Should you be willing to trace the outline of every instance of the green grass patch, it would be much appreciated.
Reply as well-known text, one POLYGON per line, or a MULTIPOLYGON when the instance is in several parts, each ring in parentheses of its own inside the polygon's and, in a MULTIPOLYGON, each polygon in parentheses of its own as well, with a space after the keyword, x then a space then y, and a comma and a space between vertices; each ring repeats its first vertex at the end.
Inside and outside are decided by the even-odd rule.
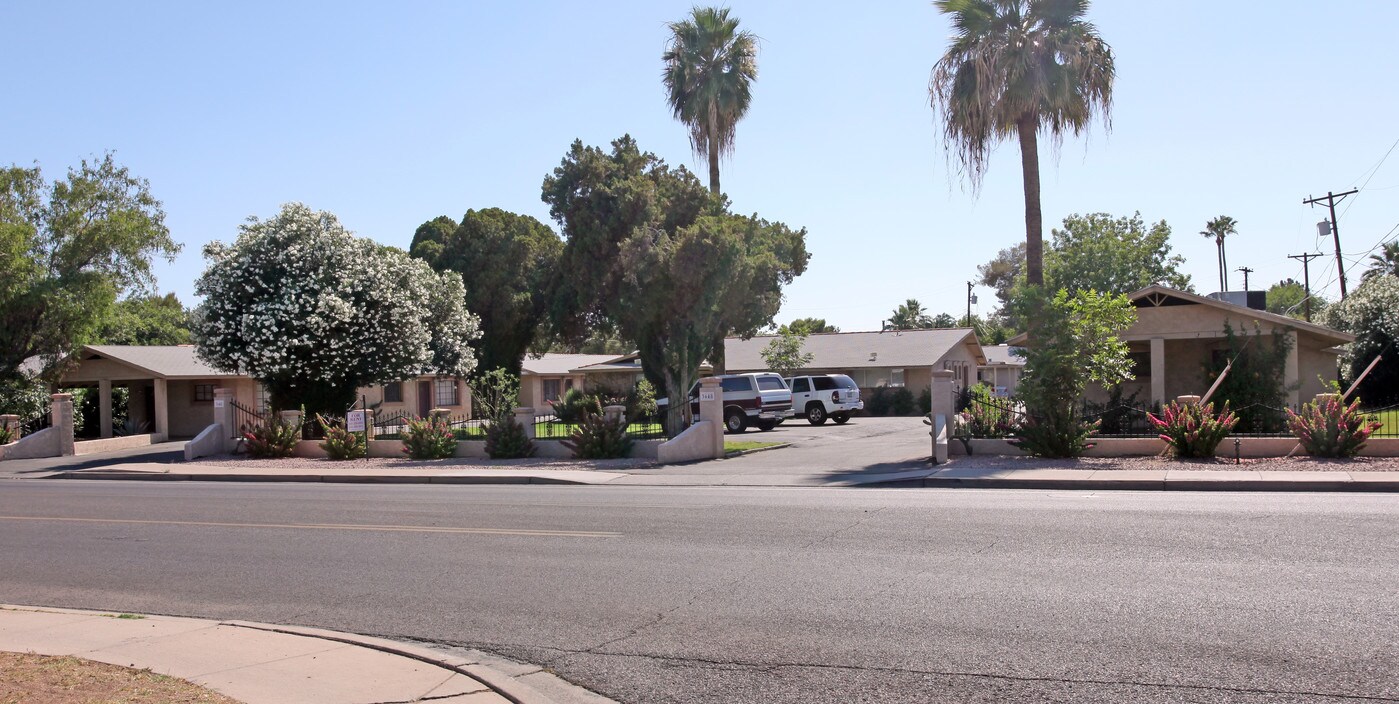
POLYGON ((110 616, 113 618, 125 620, 139 620, 147 618, 143 615, 127 613, 123 613, 110 616))
POLYGON ((746 441, 726 440, 724 445, 725 453, 753 450, 778 446, 785 444, 781 442, 761 441, 746 441))
POLYGON ((1399 408, 1385 410, 1371 414, 1384 425, 1373 434, 1377 437, 1399 437, 1399 408))

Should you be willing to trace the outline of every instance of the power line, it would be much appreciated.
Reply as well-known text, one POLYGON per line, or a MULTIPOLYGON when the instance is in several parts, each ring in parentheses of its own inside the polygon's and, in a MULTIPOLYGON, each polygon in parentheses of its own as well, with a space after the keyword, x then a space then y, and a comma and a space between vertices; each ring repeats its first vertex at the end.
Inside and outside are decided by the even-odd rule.
POLYGON ((1319 224, 1319 233, 1323 236, 1327 233, 1322 230, 1329 229, 1334 238, 1336 259, 1339 275, 1341 299, 1344 300, 1347 295, 1347 288, 1345 274, 1345 265, 1342 259, 1342 253, 1339 236, 1339 229, 1335 211, 1336 202, 1356 193, 1359 189, 1354 189, 1337 195, 1329 191, 1324 199, 1319 197, 1303 199, 1302 204, 1315 205, 1324 201, 1327 205, 1330 213, 1329 226, 1322 228, 1319 224))
POLYGON ((1305 296, 1303 300, 1305 307, 1305 319, 1311 323, 1311 301, 1309 271, 1309 263, 1312 259, 1324 256, 1319 253, 1305 253, 1298 255, 1288 255, 1288 258, 1302 261, 1303 265, 1304 279, 1304 287, 1305 296))

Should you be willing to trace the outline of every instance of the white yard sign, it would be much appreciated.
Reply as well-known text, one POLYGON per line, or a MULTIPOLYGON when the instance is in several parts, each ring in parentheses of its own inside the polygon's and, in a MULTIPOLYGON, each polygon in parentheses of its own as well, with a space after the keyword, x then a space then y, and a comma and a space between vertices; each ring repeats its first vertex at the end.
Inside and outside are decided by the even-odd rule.
POLYGON ((346 422, 346 430, 350 432, 364 432, 366 429, 366 411, 352 411, 347 415, 346 422))

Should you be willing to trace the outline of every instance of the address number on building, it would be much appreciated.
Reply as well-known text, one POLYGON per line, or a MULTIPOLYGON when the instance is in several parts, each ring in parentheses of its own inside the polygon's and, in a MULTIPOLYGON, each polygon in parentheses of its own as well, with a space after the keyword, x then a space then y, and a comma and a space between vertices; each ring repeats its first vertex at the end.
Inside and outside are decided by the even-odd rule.
POLYGON ((717 399, 716 392, 710 391, 701 391, 699 394, 699 400, 703 402, 704 401, 712 401, 717 399))

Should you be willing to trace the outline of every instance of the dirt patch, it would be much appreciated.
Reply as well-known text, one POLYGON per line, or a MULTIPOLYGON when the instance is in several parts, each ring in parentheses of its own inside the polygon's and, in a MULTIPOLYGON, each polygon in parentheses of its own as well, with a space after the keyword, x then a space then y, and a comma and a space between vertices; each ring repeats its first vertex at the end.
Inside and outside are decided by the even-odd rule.
POLYGON ((215 704, 239 704, 236 700, 183 680, 143 670, 130 669, 68 656, 58 657, 19 653, 0 652, 0 704, 170 704, 202 703, 215 704))
POLYGON ((243 455, 222 455, 199 458, 189 463, 204 466, 225 466, 243 469, 280 470, 386 469, 390 470, 431 469, 508 469, 599 470, 610 471, 651 467, 657 464, 654 460, 629 458, 610 460, 577 460, 562 458, 530 458, 510 460, 492 460, 480 458, 451 458, 440 460, 413 460, 406 458, 372 458, 347 461, 334 461, 324 458, 305 458, 301 457, 266 459, 256 459, 243 455))
POLYGON ((949 467, 961 468, 965 467, 995 469, 1068 469, 1091 470, 1236 470, 1259 471, 1366 471, 1399 472, 1399 458, 1360 457, 1351 459, 1326 459, 1307 457, 1279 458, 1242 458, 1237 465, 1232 458, 1186 460, 1167 457, 1087 457, 1071 459, 1048 459, 1016 456, 984 455, 963 456, 954 454, 949 461, 949 467))

